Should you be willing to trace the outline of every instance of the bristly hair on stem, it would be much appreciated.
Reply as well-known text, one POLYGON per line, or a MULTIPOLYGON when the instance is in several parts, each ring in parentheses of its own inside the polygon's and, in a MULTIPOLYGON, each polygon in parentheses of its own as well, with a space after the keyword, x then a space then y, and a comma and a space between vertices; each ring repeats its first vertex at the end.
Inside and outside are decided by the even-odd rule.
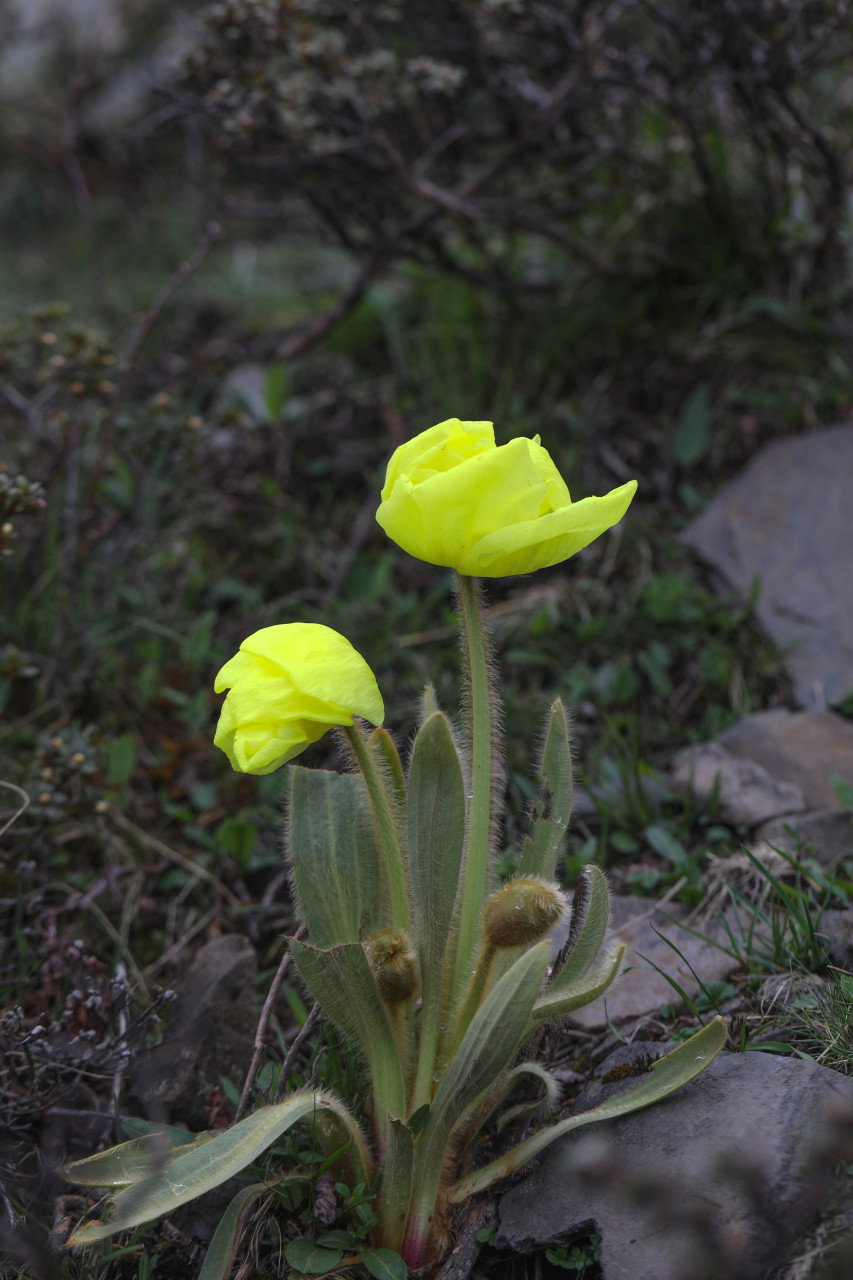
MULTIPOLYGON (((500 672, 494 655, 493 635, 488 619, 488 604, 486 590, 481 578, 469 578, 465 581, 471 584, 484 650, 488 681, 491 734, 491 801, 489 847, 492 854, 496 848, 503 817, 503 803, 506 781, 506 770, 503 737, 503 706, 498 696, 500 672)), ((469 635, 464 624, 461 575, 454 574, 454 595, 457 615, 461 664, 460 706, 466 730, 464 748, 460 753, 465 773, 465 781, 468 786, 473 746, 470 736, 472 721, 472 699, 471 654, 469 648, 469 635)))
POLYGON ((496 829, 500 808, 495 797, 503 798, 501 756, 495 670, 492 654, 483 593, 479 582, 471 577, 457 574, 456 591, 462 656, 463 714, 469 744, 471 763, 467 794, 465 852, 457 902, 458 948, 455 961, 453 986, 459 989, 465 988, 478 943, 480 910, 490 885, 496 829))

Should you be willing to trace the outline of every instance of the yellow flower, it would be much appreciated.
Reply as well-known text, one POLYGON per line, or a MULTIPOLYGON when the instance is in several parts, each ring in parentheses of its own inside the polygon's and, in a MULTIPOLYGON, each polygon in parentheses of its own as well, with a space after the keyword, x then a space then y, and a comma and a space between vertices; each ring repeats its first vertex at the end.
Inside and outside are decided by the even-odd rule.
POLYGON ((352 726, 355 713, 379 726, 384 718, 384 706, 374 675, 365 660, 342 635, 324 625, 296 623, 266 627, 244 640, 238 653, 222 667, 215 679, 215 692, 230 689, 222 709, 214 743, 226 752, 234 769, 251 774, 268 774, 302 752, 333 726, 352 726))
POLYGON ((517 438, 497 448, 491 423, 450 419, 424 432, 398 448, 390 458, 377 519, 387 534, 407 552, 430 563, 454 568, 463 575, 494 577, 527 573, 559 563, 577 553, 622 518, 637 488, 633 480, 601 497, 591 497, 572 503, 568 488, 538 438, 517 438))

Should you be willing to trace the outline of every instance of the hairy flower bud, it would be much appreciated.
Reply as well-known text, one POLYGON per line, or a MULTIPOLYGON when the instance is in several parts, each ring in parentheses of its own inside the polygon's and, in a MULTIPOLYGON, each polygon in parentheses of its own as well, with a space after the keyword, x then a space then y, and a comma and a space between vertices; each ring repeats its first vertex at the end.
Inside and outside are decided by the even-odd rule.
POLYGON ((494 948, 507 948, 534 942, 546 934, 562 918, 567 906, 567 898, 555 884, 532 878, 519 878, 508 883, 494 893, 486 903, 483 916, 483 929, 487 942, 494 948))
POLYGON ((413 996, 418 989, 418 968, 417 959, 408 934, 401 929, 391 928, 376 933, 366 940, 364 948, 381 997, 387 1004, 396 1004, 413 996))

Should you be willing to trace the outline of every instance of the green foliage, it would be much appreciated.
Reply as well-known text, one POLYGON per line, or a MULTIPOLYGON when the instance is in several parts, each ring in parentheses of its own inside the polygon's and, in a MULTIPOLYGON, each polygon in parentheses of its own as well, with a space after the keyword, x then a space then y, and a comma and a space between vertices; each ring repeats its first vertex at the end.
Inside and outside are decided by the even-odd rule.
POLYGON ((600 1258, 601 1237, 593 1233, 586 1242, 566 1247, 545 1250, 545 1255, 548 1261, 555 1265, 568 1270, 582 1273, 588 1267, 598 1263, 600 1258))

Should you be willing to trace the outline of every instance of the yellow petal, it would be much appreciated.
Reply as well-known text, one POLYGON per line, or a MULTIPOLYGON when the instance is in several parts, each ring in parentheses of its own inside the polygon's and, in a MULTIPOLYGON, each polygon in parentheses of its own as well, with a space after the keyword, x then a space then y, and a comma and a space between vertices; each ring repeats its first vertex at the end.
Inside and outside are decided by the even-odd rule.
POLYGON ((590 497, 530 521, 504 527, 485 536, 473 547, 460 571, 473 576, 505 576, 528 573, 557 564, 573 556, 622 519, 636 491, 637 481, 630 481, 602 497, 590 497))
POLYGON ((433 475, 417 484, 404 476, 395 484, 388 498, 379 508, 377 520, 391 538, 411 554, 432 563, 460 569, 475 545, 493 529, 536 518, 547 502, 548 482, 537 468, 531 450, 532 441, 519 438, 502 447, 483 452, 461 462, 449 471, 433 475))
POLYGON ((215 680, 216 691, 228 689, 214 741, 228 756, 234 769, 255 774, 267 774, 293 758, 334 725, 351 726, 356 713, 378 725, 384 717, 383 702, 370 667, 345 638, 329 628, 316 624, 286 624, 262 629, 246 639, 237 654, 222 667, 215 680))
POLYGON ((405 476, 419 480, 426 479, 433 474, 445 472, 478 453, 494 447, 493 425, 489 422, 462 422, 458 419, 450 419, 431 428, 396 449, 389 462, 382 494, 384 501, 400 477, 405 476))

